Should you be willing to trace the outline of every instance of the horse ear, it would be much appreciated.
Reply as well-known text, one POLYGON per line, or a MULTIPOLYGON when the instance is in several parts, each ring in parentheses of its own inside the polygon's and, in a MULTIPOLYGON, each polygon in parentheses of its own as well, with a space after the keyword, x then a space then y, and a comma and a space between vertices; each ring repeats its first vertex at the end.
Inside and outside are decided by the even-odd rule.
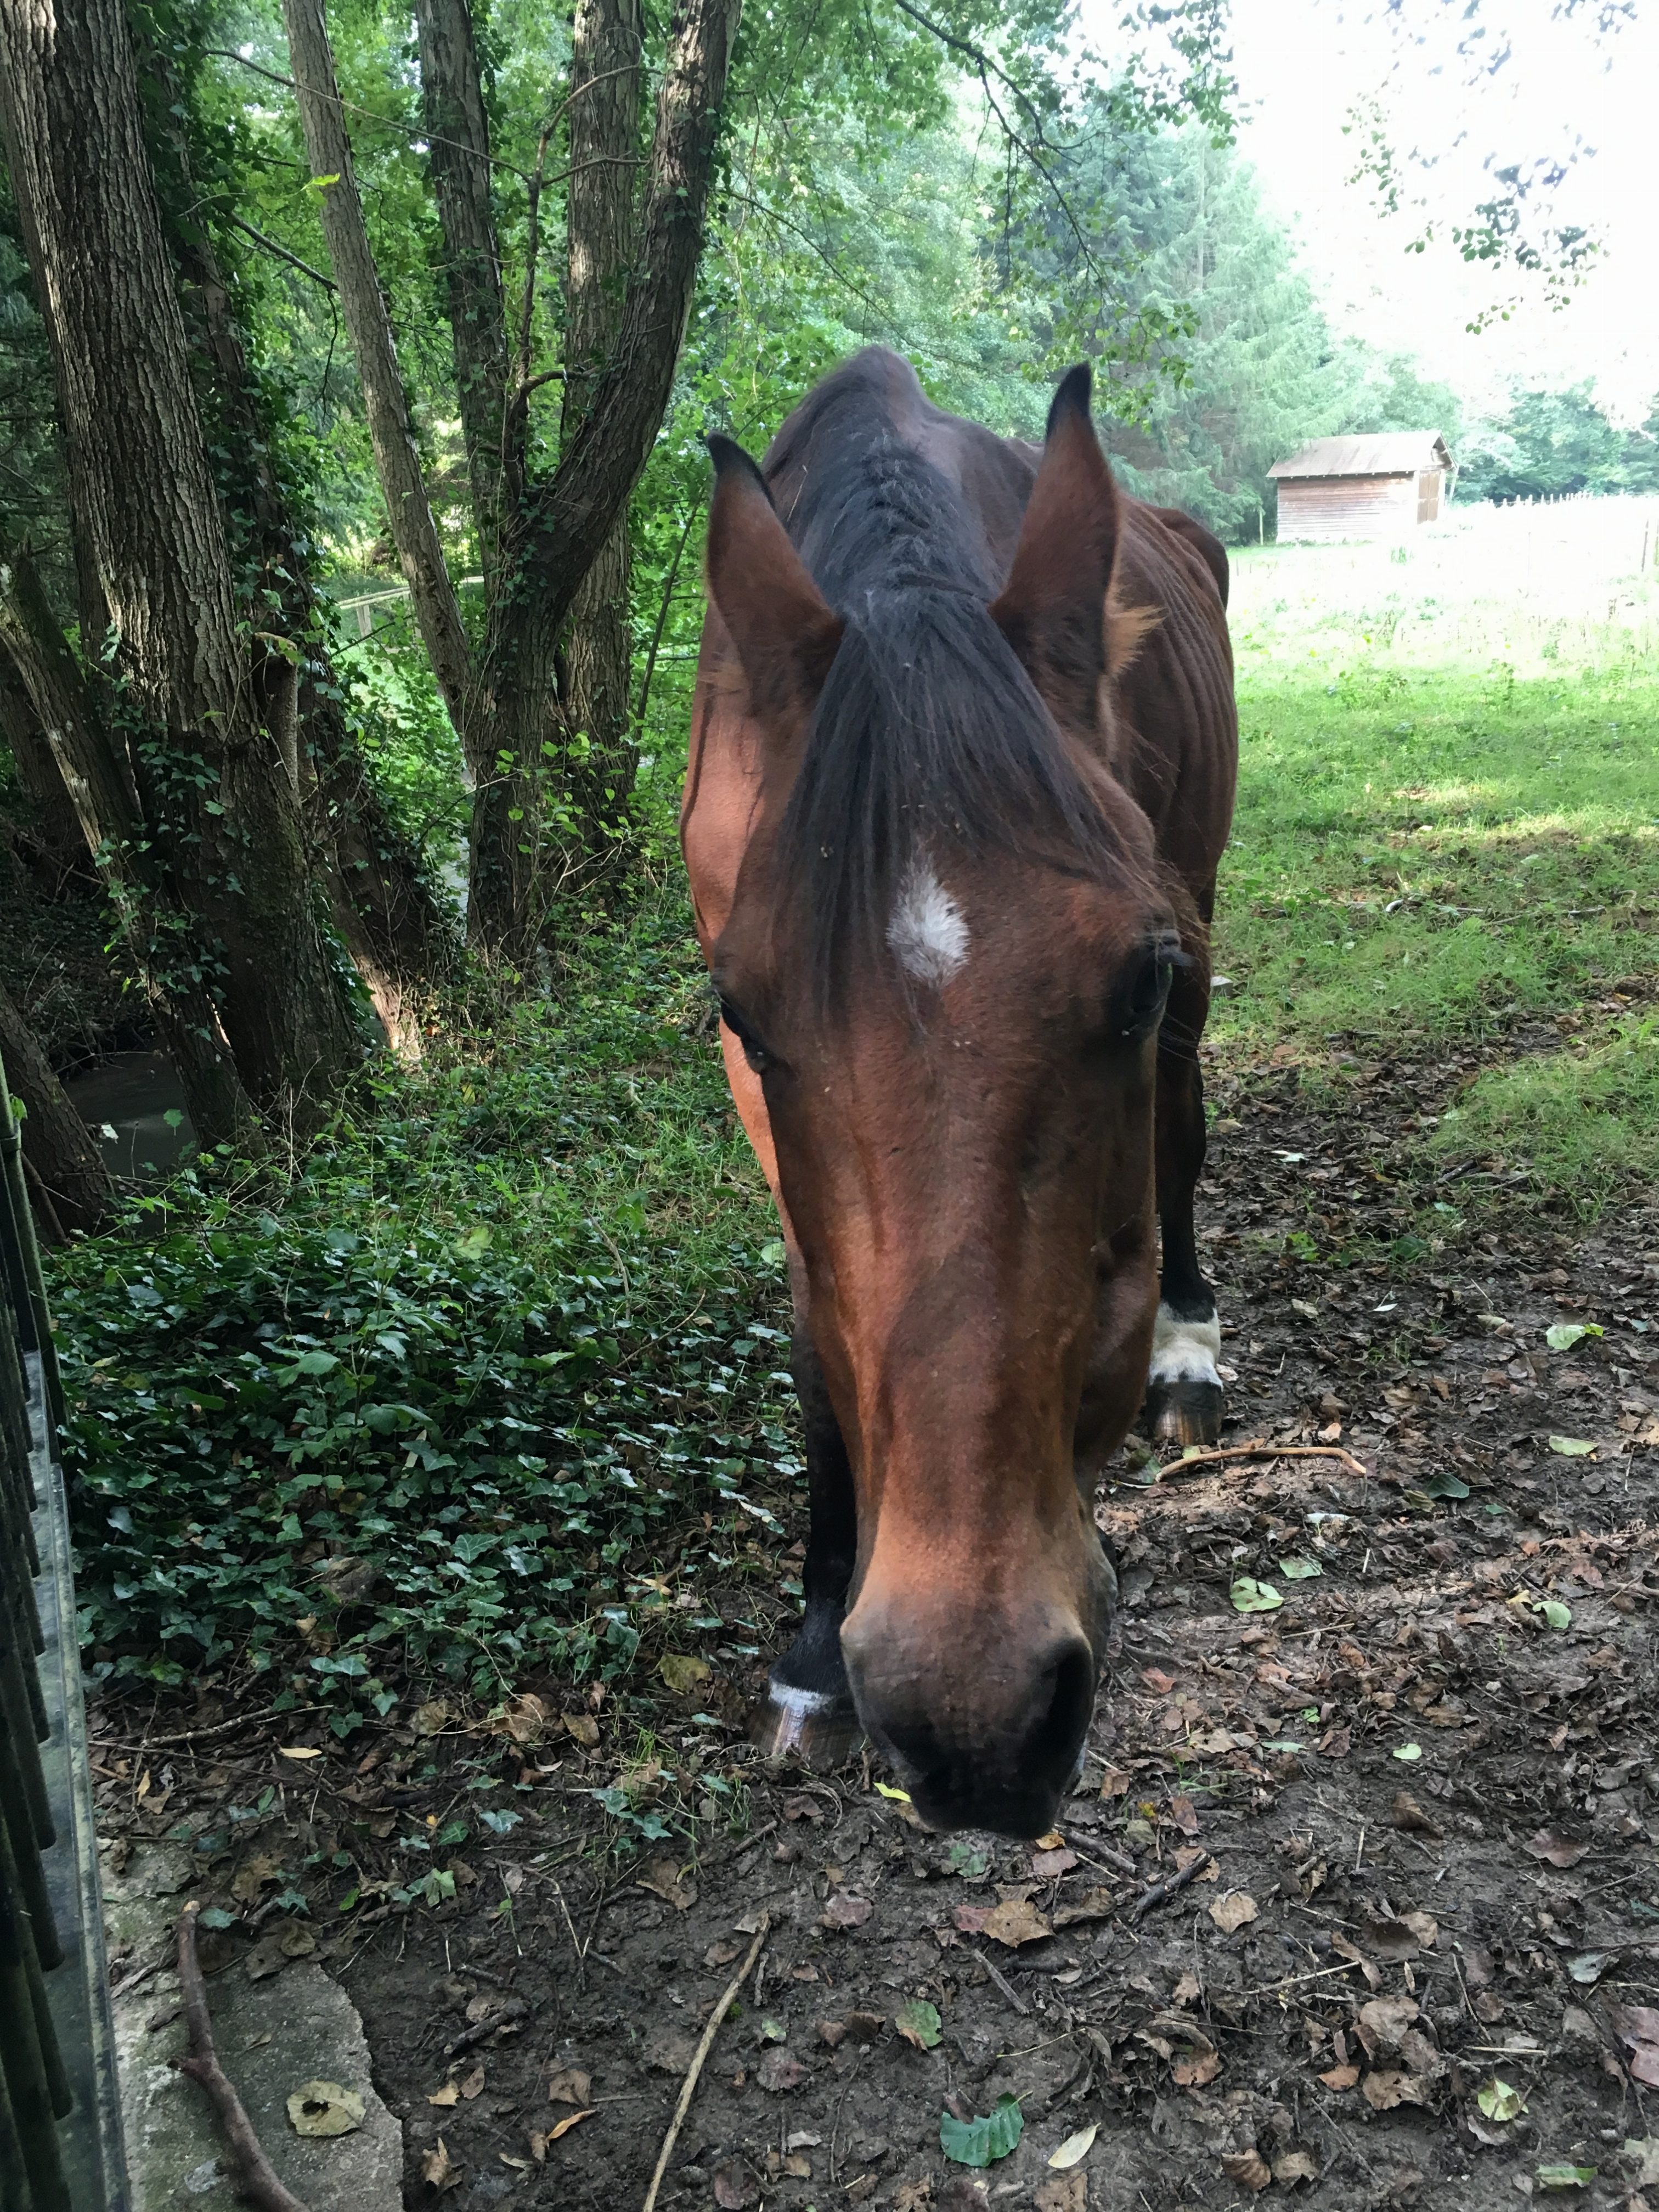
POLYGON ((787 534, 757 465, 739 446, 717 434, 707 441, 716 473, 706 555, 708 587, 738 652, 756 714, 781 734, 792 733, 811 711, 841 640, 844 623, 827 605, 787 534))
POLYGON ((1069 371, 1057 391, 1048 415, 1045 445, 1006 585, 989 611, 1061 726, 1091 729, 1099 716, 1099 687, 1108 668, 1105 614, 1119 532, 1118 494, 1090 417, 1091 374, 1086 362, 1069 371))

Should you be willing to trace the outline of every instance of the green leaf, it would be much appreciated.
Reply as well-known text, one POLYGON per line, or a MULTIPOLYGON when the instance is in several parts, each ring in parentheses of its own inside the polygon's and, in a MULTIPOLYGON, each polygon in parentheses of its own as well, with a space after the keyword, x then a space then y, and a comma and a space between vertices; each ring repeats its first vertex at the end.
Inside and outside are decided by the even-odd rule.
POLYGON ((1547 1438, 1549 1449, 1563 1456, 1585 1456, 1593 1454, 1596 1448, 1594 1441, 1553 1434, 1547 1438))
POLYGON ((1270 1612, 1279 1608, 1283 1602, 1280 1594, 1272 1584, 1248 1577, 1241 1577, 1233 1583, 1231 1592, 1231 1603, 1236 1610, 1246 1613, 1270 1612))
POLYGON ((1540 2166, 1536 2170, 1535 2177, 1538 2186, 1546 2190, 1560 2190, 1586 2186, 1595 2179, 1598 2172, 1597 2167, 1559 2163, 1540 2166))
POLYGON ((305 185, 304 189, 319 196, 330 187, 340 180, 341 172, 313 176, 305 185))
POLYGON ((909 1793, 901 1789, 877 1781, 874 1785, 877 1793, 888 1800, 905 1803, 912 1802, 909 1793))
POLYGON ((941 2148, 952 2161, 980 2169, 1008 2154, 1017 2147, 1024 2130, 1024 2116, 1017 2097, 1005 2093, 990 2115, 961 2122, 947 2111, 941 2115, 939 2136, 941 2148))
POLYGON ((1520 2117, 1527 2109, 1525 2099, 1520 2091, 1494 2075, 1477 2091, 1477 2104, 1483 2115, 1489 2119, 1506 2124, 1520 2117))
POLYGON ((1572 1618, 1571 1608, 1564 1602, 1555 1600, 1542 1601, 1538 1607, 1549 1626, 1558 1630, 1564 1630, 1571 1625, 1572 1618))
POLYGON ((1395 1747, 1391 1754, 1395 1759, 1408 1763, 1414 1763, 1422 1758, 1422 1747, 1414 1741, 1402 1744, 1395 1747))
POLYGON ((1546 1341, 1550 1349, 1559 1352, 1568 1351, 1586 1337, 1603 1337, 1604 1331, 1601 1325, 1561 1322, 1552 1325, 1546 1332, 1546 1341))
POLYGON ((760 2041, 771 2044, 784 2044, 787 2039, 787 2030, 784 2024, 772 2016, 762 2018, 757 2032, 760 2041))
POLYGON ((198 1916, 200 1926, 213 1930, 222 1930, 236 1924, 236 1916, 225 1909, 215 1906, 204 1909, 198 1916))
POLYGON ((923 2051, 936 2048, 941 2039, 941 2020, 938 2010, 932 2002, 914 1997, 900 2006, 895 2016, 895 2026, 902 2038, 923 2051))
POLYGON ((1279 1560, 1278 1564, 1280 1573, 1287 1578, 1293 1580, 1309 1579, 1322 1577, 1323 1571, 1320 1563, 1310 1559, 1297 1557, 1279 1560))
POLYGON ((969 1882, 985 1879, 989 1865, 988 1855, 982 1850, 976 1848, 959 1837, 951 1842, 947 1862, 947 1870, 969 1882))
POLYGON ((1420 1488, 1431 1499, 1462 1499, 1470 1495, 1470 1485, 1447 1471, 1429 1475, 1423 1482, 1420 1488))

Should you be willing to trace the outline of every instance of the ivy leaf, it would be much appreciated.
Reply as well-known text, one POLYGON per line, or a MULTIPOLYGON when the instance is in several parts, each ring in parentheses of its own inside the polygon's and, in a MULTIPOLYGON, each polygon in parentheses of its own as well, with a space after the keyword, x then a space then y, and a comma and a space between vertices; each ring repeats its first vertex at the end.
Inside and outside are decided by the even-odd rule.
POLYGON ((1284 1601, 1279 1593, 1272 1584, 1245 1576, 1236 1580, 1231 1586, 1231 1597, 1234 1608, 1242 1613, 1264 1613, 1279 1609, 1284 1601))
POLYGON ((1301 1580, 1322 1577, 1323 1571, 1319 1562, 1310 1559, 1298 1557, 1281 1559, 1278 1563, 1279 1571, 1285 1577, 1293 1580, 1301 1580))
POLYGON ((1009 2154, 1017 2147, 1024 2130, 1024 2115, 1017 2097, 1005 2092, 991 2114, 962 2122, 947 2111, 941 2115, 939 2136, 941 2148, 948 2158, 963 2166, 980 2169, 1009 2154))
POLYGON ((1494 2075, 1478 2090, 1476 2101, 1480 2111, 1486 2118, 1506 2124, 1520 2117, 1527 2109, 1525 2099, 1520 2091, 1494 2075))

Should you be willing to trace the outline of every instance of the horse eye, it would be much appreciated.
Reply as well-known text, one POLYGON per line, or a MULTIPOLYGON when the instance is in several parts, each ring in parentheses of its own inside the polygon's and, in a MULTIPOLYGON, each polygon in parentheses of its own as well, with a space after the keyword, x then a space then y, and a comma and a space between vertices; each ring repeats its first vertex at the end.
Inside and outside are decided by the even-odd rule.
POLYGON ((1163 951, 1148 952, 1137 975, 1126 1011, 1124 1035, 1139 1034, 1160 1015, 1172 975, 1172 962, 1163 951))
POLYGON ((757 1073, 762 1071, 769 1057, 763 1046, 738 1011, 722 997, 720 1005, 720 1019, 737 1039, 750 1067, 757 1073))

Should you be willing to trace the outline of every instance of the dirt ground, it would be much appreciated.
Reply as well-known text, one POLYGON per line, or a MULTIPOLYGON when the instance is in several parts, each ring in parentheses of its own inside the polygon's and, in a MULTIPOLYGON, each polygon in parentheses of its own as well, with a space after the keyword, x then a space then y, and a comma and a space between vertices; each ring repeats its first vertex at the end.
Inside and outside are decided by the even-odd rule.
MULTIPOLYGON (((1221 1086, 1204 1218, 1233 1374, 1227 1443, 1334 1446, 1354 1457, 1240 1456, 1151 1480, 1129 1468, 1100 1507, 1124 1566, 1125 1607, 1081 1787, 1039 1847, 924 1833, 866 1759, 828 1777, 765 1771, 741 1738, 744 1708, 766 1662, 722 1644, 605 1696, 550 1680, 494 1721, 442 1707, 339 1745, 305 1720, 105 1707, 94 1723, 108 1831, 195 1837, 222 1972, 271 1972, 309 1940, 362 2009, 380 2092, 404 2122, 409 2205, 639 2208, 697 2039, 759 1933, 757 1962, 713 2045, 658 2200, 669 2207, 960 2207, 988 2198, 1037 2212, 1161 2212, 1294 2198, 1309 2207, 1578 2205, 1659 2208, 1659 1756, 1653 1741, 1659 1564, 1659 1209, 1640 1203, 1583 1231, 1492 1167, 1425 1186, 1425 1130, 1467 1072, 1449 1058, 1425 1066, 1350 1063, 1313 1104, 1290 1066, 1221 1086), (1008 2094, 1024 2116, 1018 2147, 978 2173, 944 2155, 940 2118, 990 2116, 1008 2094), (1236 1610, 1243 1577, 1279 1592, 1275 1610, 1236 1610), (1079 2164, 1047 2166, 1062 2140, 1093 2127, 1079 2164), (434 1900, 392 1901, 429 1868, 434 1900), (1574 1322, 1602 1331, 1551 1350, 1574 1322)), ((773 1625, 786 1635, 798 1553, 763 1558, 773 1625)))

